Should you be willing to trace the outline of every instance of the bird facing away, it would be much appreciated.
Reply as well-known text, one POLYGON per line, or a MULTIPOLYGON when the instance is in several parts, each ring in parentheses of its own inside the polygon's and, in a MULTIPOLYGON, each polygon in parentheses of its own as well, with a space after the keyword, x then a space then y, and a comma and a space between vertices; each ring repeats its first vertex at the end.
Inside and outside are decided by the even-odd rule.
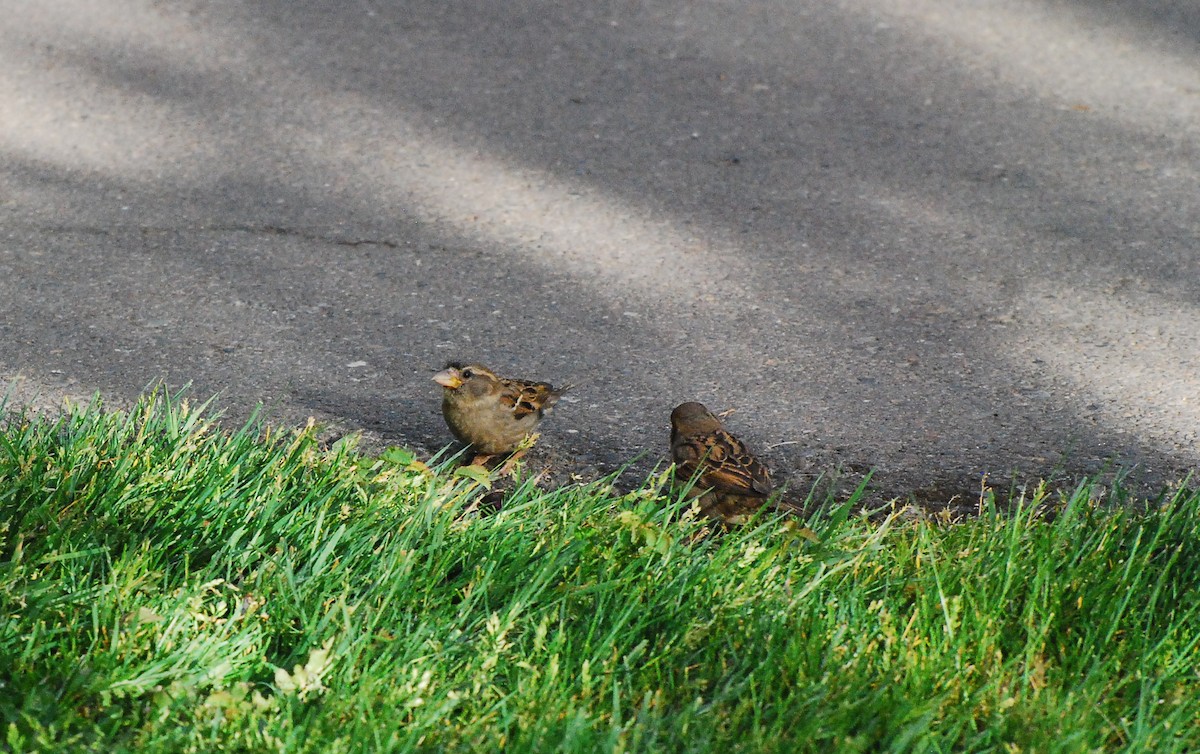
POLYGON ((675 484, 681 488, 695 477, 695 483, 687 493, 688 498, 697 500, 701 514, 729 525, 741 524, 765 505, 773 487, 767 468, 735 437, 726 430, 719 419, 700 403, 688 402, 675 407, 671 415, 671 455, 676 467, 675 484))
POLYGON ((528 437, 534 433, 540 421, 570 386, 555 388, 548 383, 502 378, 483 365, 452 362, 432 377, 443 389, 442 413, 449 428, 456 439, 471 446, 477 456, 474 462, 481 463, 491 456, 512 453, 528 437))

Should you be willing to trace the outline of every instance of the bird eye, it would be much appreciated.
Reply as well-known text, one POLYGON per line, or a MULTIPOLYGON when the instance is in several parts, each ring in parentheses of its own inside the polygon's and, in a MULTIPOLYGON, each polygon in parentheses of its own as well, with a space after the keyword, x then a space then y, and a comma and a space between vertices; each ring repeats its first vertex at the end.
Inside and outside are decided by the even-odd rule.
POLYGON ((464 379, 470 379, 473 375, 473 371, 469 369, 465 369, 460 373, 464 379))

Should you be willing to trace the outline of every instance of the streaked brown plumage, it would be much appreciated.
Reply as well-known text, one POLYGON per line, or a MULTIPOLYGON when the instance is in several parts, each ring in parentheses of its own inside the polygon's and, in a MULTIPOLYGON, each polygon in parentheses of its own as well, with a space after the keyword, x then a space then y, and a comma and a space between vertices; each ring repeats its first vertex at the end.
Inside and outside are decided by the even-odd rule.
POLYGON ((671 454, 676 467, 675 482, 680 488, 695 478, 695 484, 687 494, 698 502, 701 513, 726 524, 741 524, 766 503, 774 488, 768 470, 740 441, 726 430, 720 421, 699 402, 687 402, 675 407, 671 415, 671 454))
POLYGON ((471 446, 476 454, 488 456, 512 453, 525 438, 533 434, 542 418, 570 387, 554 388, 550 383, 501 378, 482 364, 449 363, 444 370, 434 375, 433 380, 443 386, 442 412, 448 426, 455 438, 471 446))

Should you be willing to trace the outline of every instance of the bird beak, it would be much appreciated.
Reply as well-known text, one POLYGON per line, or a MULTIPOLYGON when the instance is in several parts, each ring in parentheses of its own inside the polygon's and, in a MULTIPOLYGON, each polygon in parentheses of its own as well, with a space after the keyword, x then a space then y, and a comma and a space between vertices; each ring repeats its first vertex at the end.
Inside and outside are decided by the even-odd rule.
POLYGON ((444 387, 450 389, 457 389, 463 384, 463 380, 457 369, 449 368, 435 374, 432 378, 435 382, 444 387))

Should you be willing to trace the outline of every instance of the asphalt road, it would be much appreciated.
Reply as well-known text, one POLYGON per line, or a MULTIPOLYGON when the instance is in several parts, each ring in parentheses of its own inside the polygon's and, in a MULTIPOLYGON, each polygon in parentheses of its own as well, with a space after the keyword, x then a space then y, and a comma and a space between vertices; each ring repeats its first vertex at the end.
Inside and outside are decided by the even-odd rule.
POLYGON ((97 392, 119 407, 157 380, 219 398, 231 421, 263 402, 278 424, 315 416, 338 431, 363 430, 368 445, 405 444, 430 452, 448 442, 431 374, 449 359, 479 359, 505 374, 580 385, 544 427, 540 457, 584 476, 607 472, 641 453, 634 476, 664 458, 669 408, 687 399, 734 411, 727 423, 797 488, 839 467, 848 478, 874 467, 877 495, 914 493, 934 505, 992 484, 1125 470, 1146 489, 1179 479, 1198 464, 1200 341, 1200 8, 1188 0, 893 0, 579 3, 466 1, 0 0, 0 378, 16 400, 44 408, 97 392))

